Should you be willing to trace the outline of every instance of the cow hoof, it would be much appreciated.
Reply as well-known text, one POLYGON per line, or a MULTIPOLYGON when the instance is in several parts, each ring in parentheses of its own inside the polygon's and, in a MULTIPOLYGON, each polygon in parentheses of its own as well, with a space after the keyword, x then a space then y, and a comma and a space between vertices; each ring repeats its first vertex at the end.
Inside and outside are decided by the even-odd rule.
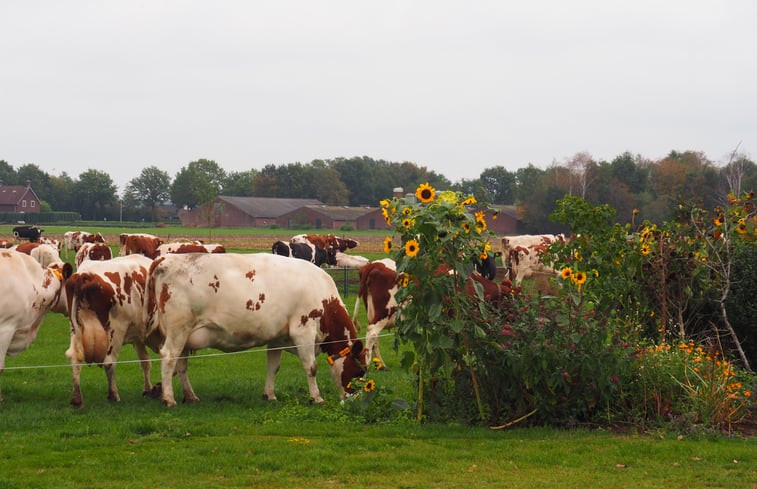
POLYGON ((277 399, 275 395, 270 395, 270 396, 264 393, 262 396, 263 400, 272 401, 277 401, 277 399))
POLYGON ((161 401, 163 405, 170 408, 172 407, 176 407, 177 403, 173 400, 162 399, 162 401, 161 401))
POLYGON ((183 402, 184 404, 188 404, 200 402, 200 401, 199 397, 195 396, 190 396, 192 397, 185 397, 183 398, 183 402))
POLYGON ((72 398, 70 402, 71 405, 75 407, 80 408, 83 406, 83 402, 82 399, 72 398))
POLYGON ((154 386, 151 390, 143 392, 143 397, 147 397, 152 399, 156 399, 162 396, 162 387, 161 383, 159 383, 154 386))

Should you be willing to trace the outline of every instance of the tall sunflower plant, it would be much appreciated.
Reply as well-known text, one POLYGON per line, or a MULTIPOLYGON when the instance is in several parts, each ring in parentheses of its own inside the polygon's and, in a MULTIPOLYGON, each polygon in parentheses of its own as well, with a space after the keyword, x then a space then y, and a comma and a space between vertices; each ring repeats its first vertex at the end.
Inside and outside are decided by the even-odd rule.
POLYGON ((451 191, 438 192, 426 182, 417 188, 414 199, 398 198, 381 201, 382 212, 393 233, 385 238, 385 249, 396 262, 401 284, 396 296, 400 309, 396 342, 411 343, 414 349, 403 356, 403 365, 419 373, 419 393, 422 398, 423 372, 434 376, 447 374, 461 365, 458 359, 464 358, 469 362, 474 361, 467 346, 470 340, 483 337, 485 333, 481 327, 467 320, 474 311, 475 306, 462 291, 466 279, 474 269, 476 261, 488 257, 492 250, 489 241, 494 235, 487 227, 487 213, 496 218, 496 210, 479 201, 473 196, 451 191))

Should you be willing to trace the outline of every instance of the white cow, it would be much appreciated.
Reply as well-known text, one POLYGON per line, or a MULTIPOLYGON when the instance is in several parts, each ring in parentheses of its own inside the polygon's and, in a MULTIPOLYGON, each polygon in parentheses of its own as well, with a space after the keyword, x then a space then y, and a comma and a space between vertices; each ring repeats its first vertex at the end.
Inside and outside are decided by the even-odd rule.
MULTIPOLYGON (((72 272, 71 264, 57 263, 44 268, 33 258, 27 254, 5 249, 0 249, 0 270, 2 274, 0 281, 0 374, 4 369, 6 355, 15 355, 25 350, 35 338, 46 313, 51 310, 61 311, 59 300, 63 282, 72 272)), ((0 391, 0 403, 3 395, 0 391)))
POLYGON ((564 235, 540 234, 542 235, 529 235, 507 236, 502 238, 502 251, 504 256, 508 258, 510 271, 510 278, 515 286, 520 286, 523 279, 532 277, 535 274, 541 273, 550 275, 557 274, 549 264, 542 261, 541 257, 548 246, 557 241, 564 241, 564 235))
POLYGON ((72 364, 73 384, 72 404, 78 406, 83 403, 80 385, 81 370, 84 363, 96 363, 104 366, 108 383, 108 400, 120 401, 115 378, 116 363, 123 344, 133 344, 141 363, 144 380, 144 393, 151 394, 153 387, 150 380, 150 361, 145 346, 145 341, 156 353, 159 348, 159 337, 146 338, 144 320, 145 283, 152 260, 141 255, 137 254, 104 261, 87 260, 82 263, 77 272, 69 277, 65 285, 71 326, 70 346, 65 354, 72 364))
POLYGON ((361 341, 356 341, 353 324, 340 298, 337 287, 329 274, 307 262, 271 254, 171 254, 155 259, 148 281, 148 304, 146 309, 148 333, 157 329, 166 340, 161 348, 162 400, 168 406, 176 406, 172 384, 172 376, 175 370, 181 379, 185 402, 198 401, 186 374, 188 353, 203 348, 214 348, 229 352, 243 350, 260 345, 267 345, 267 373, 264 392, 268 400, 275 400, 274 377, 279 367, 282 349, 298 354, 307 377, 310 396, 316 403, 324 403, 316 382, 316 354, 321 350, 327 352, 333 380, 344 397, 351 379, 363 375, 364 355, 361 341))

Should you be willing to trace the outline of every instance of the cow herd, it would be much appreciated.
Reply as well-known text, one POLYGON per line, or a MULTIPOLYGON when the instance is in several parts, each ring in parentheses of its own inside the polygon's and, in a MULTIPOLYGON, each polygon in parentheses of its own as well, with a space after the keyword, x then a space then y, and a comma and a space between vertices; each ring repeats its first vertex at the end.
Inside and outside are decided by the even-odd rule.
MULTIPOLYGON (((350 393, 350 379, 362 376, 369 359, 380 357, 377 338, 383 329, 393 324, 397 305, 394 300, 398 279, 393 262, 389 259, 374 261, 345 252, 358 246, 356 241, 329 235, 298 234, 288 242, 278 241, 272 247, 272 253, 228 254, 222 245, 198 242, 163 243, 160 238, 146 234, 121 234, 116 257, 102 235, 80 231, 65 232, 63 242, 43 238, 40 232, 35 239, 15 244, 5 241, 0 242, 0 269, 4 277, 0 282, 0 374, 4 368, 6 355, 15 355, 26 349, 36 336, 44 316, 51 311, 66 315, 70 322, 70 344, 65 353, 72 365, 73 387, 71 404, 83 405, 80 383, 81 366, 94 363, 105 368, 109 400, 120 400, 114 372, 121 348, 132 343, 142 366, 145 395, 160 397, 166 406, 176 405, 171 377, 178 376, 185 403, 199 400, 188 377, 188 356, 203 347, 232 352, 267 345, 267 371, 263 395, 270 400, 276 399, 273 382, 284 350, 297 354, 305 371, 310 397, 317 403, 323 402, 315 377, 317 353, 326 352, 331 374, 341 398, 350 393), (360 269, 359 292, 352 318, 347 311, 332 277, 320 266, 324 264, 360 269), (359 304, 366 306, 368 322, 365 345, 357 337, 359 304), (160 356, 160 382, 154 386, 151 381, 148 348, 160 356), (76 270, 60 257, 73 252, 76 270)), ((478 265, 479 272, 470 278, 482 284, 486 300, 496 300, 510 288, 493 280, 496 269, 493 256, 478 265)), ((503 240, 503 254, 513 262, 513 253, 539 254, 530 244, 503 240)), ((517 268, 527 261, 518 256, 510 277, 528 277, 517 268)))

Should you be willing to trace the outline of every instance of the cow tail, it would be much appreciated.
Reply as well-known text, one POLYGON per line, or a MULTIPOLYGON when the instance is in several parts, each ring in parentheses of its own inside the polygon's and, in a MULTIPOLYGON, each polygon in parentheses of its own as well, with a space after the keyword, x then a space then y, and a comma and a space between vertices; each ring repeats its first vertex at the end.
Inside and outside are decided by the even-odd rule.
POLYGON ((109 325, 108 313, 105 309, 109 311, 113 301, 112 288, 109 294, 104 293, 103 287, 94 278, 91 274, 84 273, 66 282, 67 294, 70 306, 70 318, 72 334, 79 337, 83 355, 84 363, 103 363, 110 346, 110 342, 107 332, 109 325), (107 304, 108 308, 93 310, 92 306, 97 303, 98 307, 107 304))
POLYGON ((361 297, 359 293, 356 298, 355 303, 352 319, 353 324, 356 332, 360 332, 361 327, 360 326, 358 319, 359 307, 361 299, 361 297))

